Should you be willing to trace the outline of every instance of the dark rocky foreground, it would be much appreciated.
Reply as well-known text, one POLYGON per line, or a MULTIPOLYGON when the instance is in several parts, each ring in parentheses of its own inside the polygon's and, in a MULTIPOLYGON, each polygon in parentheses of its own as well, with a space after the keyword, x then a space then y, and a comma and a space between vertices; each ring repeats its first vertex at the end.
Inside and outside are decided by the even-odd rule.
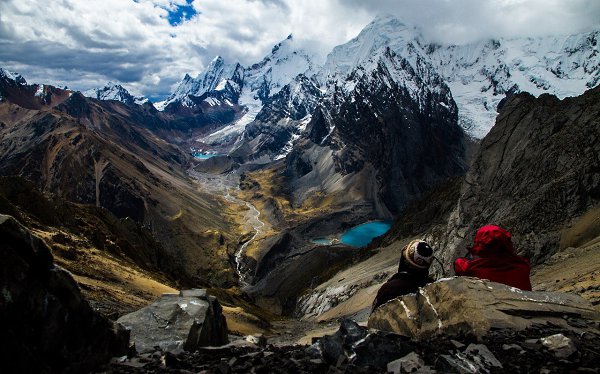
POLYGON ((296 346, 236 347, 231 345, 219 348, 203 348, 192 353, 188 352, 173 354, 158 349, 143 355, 115 359, 100 372, 109 373, 318 373, 369 373, 390 371, 400 373, 410 371, 448 373, 519 373, 524 372, 547 373, 599 373, 600 353, 598 347, 600 336, 597 332, 598 325, 593 326, 580 320, 573 319, 569 322, 576 328, 595 328, 597 333, 587 332, 580 334, 550 326, 538 326, 519 332, 508 330, 494 331, 478 341, 474 338, 433 338, 419 343, 398 335, 364 328, 351 321, 342 321, 339 331, 333 335, 320 338, 311 346, 296 346), (543 343, 544 337, 561 334, 572 343, 565 348, 557 349, 543 343))
POLYGON ((124 354, 128 351, 129 332, 120 325, 108 320, 92 309, 81 293, 71 274, 54 264, 50 249, 39 237, 35 236, 11 216, 0 215, 0 284, 2 288, 0 300, 0 373, 71 373, 88 372, 109 360, 111 356, 124 354))

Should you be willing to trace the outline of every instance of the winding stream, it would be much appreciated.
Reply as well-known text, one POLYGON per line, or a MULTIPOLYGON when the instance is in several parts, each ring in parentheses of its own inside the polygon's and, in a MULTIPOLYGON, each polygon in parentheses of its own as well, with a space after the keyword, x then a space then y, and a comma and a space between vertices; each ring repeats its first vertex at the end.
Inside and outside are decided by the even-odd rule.
POLYGON ((233 196, 229 193, 231 189, 239 189, 239 176, 235 173, 229 173, 225 175, 216 175, 201 173, 191 169, 188 171, 189 175, 195 179, 205 190, 213 193, 222 195, 224 199, 235 204, 247 206, 248 210, 244 213, 245 227, 254 231, 253 236, 239 247, 234 256, 235 262, 235 269, 238 275, 240 282, 240 286, 244 287, 248 285, 246 278, 242 271, 242 259, 246 249, 250 243, 254 241, 263 231, 265 223, 259 219, 260 213, 256 207, 250 203, 233 196))
POLYGON ((237 204, 245 204, 249 210, 245 213, 246 226, 250 225, 254 231, 254 235, 247 241, 241 245, 239 249, 235 254, 236 271, 237 271, 240 281, 241 286, 247 286, 248 284, 245 279, 246 278, 242 270, 242 257, 247 246, 261 233, 265 225, 266 224, 259 219, 260 213, 255 206, 250 203, 237 198, 230 195, 229 190, 227 190, 227 194, 223 197, 227 200, 237 204))

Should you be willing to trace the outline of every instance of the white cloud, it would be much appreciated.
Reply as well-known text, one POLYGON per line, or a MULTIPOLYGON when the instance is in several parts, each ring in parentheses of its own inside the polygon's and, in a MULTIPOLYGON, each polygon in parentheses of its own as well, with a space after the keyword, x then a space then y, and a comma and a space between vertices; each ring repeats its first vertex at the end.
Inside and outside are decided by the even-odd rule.
POLYGON ((1 0, 0 5, 0 66, 18 71, 31 81, 64 85, 81 90, 103 85, 108 80, 119 81, 136 93, 151 96, 164 96, 185 73, 198 74, 217 53, 231 62, 238 61, 246 65, 259 61, 275 44, 291 33, 300 44, 323 53, 355 36, 378 13, 393 13, 408 22, 420 25, 428 36, 441 42, 462 42, 484 37, 576 33, 600 26, 600 1, 590 0, 452 0, 326 0, 195 0, 192 4, 197 14, 175 27, 167 20, 170 11, 175 11, 178 5, 187 5, 186 0, 1 0))

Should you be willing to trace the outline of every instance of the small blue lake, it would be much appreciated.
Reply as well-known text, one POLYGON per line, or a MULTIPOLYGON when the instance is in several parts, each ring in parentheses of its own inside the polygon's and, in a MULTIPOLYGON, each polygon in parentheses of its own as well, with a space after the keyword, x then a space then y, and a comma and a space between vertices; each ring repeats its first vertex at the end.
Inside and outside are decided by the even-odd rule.
POLYGON ((369 244, 373 239, 386 233, 392 227, 392 221, 373 221, 353 227, 341 235, 341 243, 354 247, 363 247, 369 244))
POLYGON ((196 153, 192 153, 192 156, 197 159, 204 160, 217 156, 222 156, 222 154, 210 154, 196 153))

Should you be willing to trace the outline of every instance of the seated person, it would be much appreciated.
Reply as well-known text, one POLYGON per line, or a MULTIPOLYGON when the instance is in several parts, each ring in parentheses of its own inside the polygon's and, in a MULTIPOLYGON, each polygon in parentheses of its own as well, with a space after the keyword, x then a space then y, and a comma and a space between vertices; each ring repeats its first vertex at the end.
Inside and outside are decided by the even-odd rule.
POLYGON ((372 312, 376 308, 385 303, 400 296, 411 293, 416 293, 418 288, 434 281, 429 276, 429 268, 433 259, 433 250, 427 243, 421 240, 413 240, 403 249, 399 263, 398 272, 389 279, 379 290, 373 303, 372 312))
POLYGON ((531 268, 528 260, 515 254, 510 233, 504 229, 494 225, 487 225, 480 228, 476 234, 473 246, 469 250, 469 254, 465 257, 456 259, 454 263, 454 268, 456 275, 463 276, 468 276, 486 279, 524 290, 530 291, 532 289, 529 277, 531 268))

